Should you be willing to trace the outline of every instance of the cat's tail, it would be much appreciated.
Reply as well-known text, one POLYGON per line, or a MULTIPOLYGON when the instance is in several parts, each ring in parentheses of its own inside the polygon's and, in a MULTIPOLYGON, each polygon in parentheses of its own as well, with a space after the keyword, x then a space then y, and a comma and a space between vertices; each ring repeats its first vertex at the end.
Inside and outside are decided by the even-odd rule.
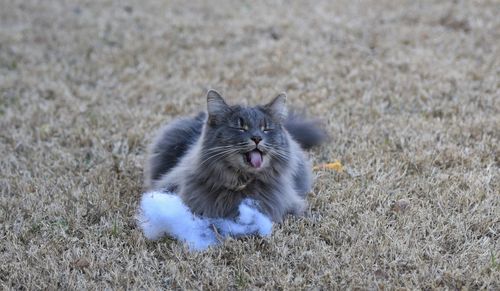
POLYGON ((321 127, 321 123, 317 120, 311 119, 306 119, 303 115, 293 111, 289 113, 284 125, 286 130, 287 130, 295 141, 304 149, 309 149, 313 147, 321 144, 327 140, 328 136, 325 130, 321 127))

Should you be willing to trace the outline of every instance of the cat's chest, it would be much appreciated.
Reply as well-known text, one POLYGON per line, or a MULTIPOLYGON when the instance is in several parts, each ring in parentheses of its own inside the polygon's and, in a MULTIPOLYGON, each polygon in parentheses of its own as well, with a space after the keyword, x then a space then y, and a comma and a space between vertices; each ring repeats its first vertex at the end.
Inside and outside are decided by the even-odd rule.
POLYGON ((273 192, 275 192, 274 189, 276 185, 275 185, 271 183, 266 183, 262 181, 258 180, 255 180, 248 183, 240 185, 239 189, 234 189, 233 192, 240 196, 244 198, 248 198, 259 199, 259 197, 266 196, 273 192))
POLYGON ((234 203, 233 207, 237 207, 242 199, 249 198, 255 199, 259 200, 259 197, 266 196, 266 193, 272 192, 272 187, 257 179, 250 179, 252 180, 247 180, 229 187, 218 187, 210 191, 210 196, 214 197, 215 200, 224 203, 231 204, 230 202, 234 203))

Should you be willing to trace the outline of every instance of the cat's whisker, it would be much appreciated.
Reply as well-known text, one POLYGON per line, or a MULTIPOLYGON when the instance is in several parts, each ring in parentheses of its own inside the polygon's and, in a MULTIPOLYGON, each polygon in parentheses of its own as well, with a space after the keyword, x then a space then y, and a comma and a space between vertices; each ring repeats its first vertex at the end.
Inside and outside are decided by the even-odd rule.
MULTIPOLYGON (((204 164, 209 161, 211 162, 209 163, 212 163, 221 159, 225 156, 227 155, 227 156, 231 154, 236 153, 240 150, 237 149, 230 149, 226 150, 221 150, 221 151, 211 155, 202 161, 200 165, 204 165, 204 164), (210 161, 212 159, 216 159, 213 161, 210 161)), ((203 156, 205 156, 204 154, 203 156)))
POLYGON ((288 151, 280 150, 278 149, 274 149, 273 151, 279 154, 286 156, 287 156, 291 153, 288 151))
POLYGON ((202 155, 203 161, 201 161, 200 165, 203 165, 209 161, 217 158, 217 157, 222 155, 227 152, 227 150, 225 151, 216 152, 215 154, 206 155, 202 155))
POLYGON ((210 167, 214 164, 227 157, 235 153, 226 153, 222 155, 216 157, 210 158, 203 162, 202 166, 210 167))
POLYGON ((281 161, 286 162, 289 160, 289 155, 284 153, 277 150, 273 150, 275 151, 268 151, 267 153, 272 157, 276 159, 281 161))
POLYGON ((233 152, 237 152, 242 150, 238 148, 227 148, 225 149, 220 149, 216 151, 202 153, 201 157, 202 156, 204 158, 208 158, 219 155, 226 152, 230 151, 233 152))
POLYGON ((287 158, 283 156, 281 156, 276 153, 268 152, 269 156, 275 159, 280 161, 285 162, 287 161, 287 158))
POLYGON ((233 145, 224 145, 226 146, 221 146, 215 147, 208 149, 204 150, 204 152, 208 152, 215 151, 222 149, 232 148, 235 146, 233 145))
POLYGON ((239 149, 243 149, 243 147, 240 147, 247 144, 246 142, 241 142, 243 143, 238 143, 230 145, 226 145, 214 147, 211 148, 203 151, 206 153, 207 153, 219 150, 221 149, 232 148, 232 149, 238 147, 239 149))

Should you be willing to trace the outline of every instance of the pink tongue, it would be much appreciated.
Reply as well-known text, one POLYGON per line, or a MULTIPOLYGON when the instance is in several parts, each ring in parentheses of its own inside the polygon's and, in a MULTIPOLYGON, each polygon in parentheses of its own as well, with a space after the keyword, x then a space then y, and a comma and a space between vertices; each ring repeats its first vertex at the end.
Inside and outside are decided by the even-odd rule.
POLYGON ((256 168, 260 168, 262 163, 262 156, 260 152, 256 150, 249 152, 249 161, 252 166, 256 168))

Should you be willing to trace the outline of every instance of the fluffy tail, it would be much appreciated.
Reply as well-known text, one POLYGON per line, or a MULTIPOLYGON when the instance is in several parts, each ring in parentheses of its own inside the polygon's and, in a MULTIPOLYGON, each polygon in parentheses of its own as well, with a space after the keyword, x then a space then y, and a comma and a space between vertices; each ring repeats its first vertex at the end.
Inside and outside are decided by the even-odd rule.
POLYGON ((291 135, 294 140, 298 142, 303 149, 309 149, 315 146, 317 146, 325 142, 328 136, 326 132, 322 129, 318 120, 305 119, 303 116, 294 112, 291 112, 286 120, 284 125, 286 129, 291 135))

